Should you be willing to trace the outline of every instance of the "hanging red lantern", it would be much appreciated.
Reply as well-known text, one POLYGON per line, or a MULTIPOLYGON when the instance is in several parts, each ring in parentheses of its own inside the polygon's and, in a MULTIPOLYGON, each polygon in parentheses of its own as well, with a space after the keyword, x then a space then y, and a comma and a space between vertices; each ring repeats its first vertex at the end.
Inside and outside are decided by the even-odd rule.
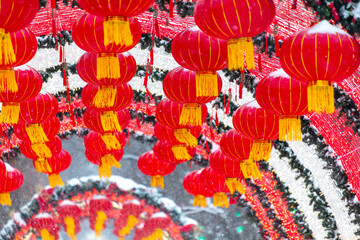
POLYGON ((61 139, 57 136, 55 136, 55 137, 51 139, 44 144, 33 144, 29 141, 23 141, 20 145, 20 150, 23 155, 28 158, 34 160, 40 158, 49 158, 58 154, 62 149, 62 144, 61 139))
POLYGON ((97 237, 101 237, 101 232, 106 226, 107 215, 109 214, 110 210, 112 210, 112 204, 110 200, 104 196, 98 195, 96 195, 90 200, 89 205, 90 212, 89 216, 90 228, 95 231, 97 237))
POLYGON ((58 213, 61 220, 61 223, 66 232, 72 240, 76 240, 76 234, 80 232, 81 231, 80 222, 81 213, 82 211, 80 207, 78 206, 73 202, 69 200, 65 200, 60 203, 56 209, 58 213))
MULTIPOLYGON (((197 95, 197 89, 198 89, 196 77, 196 72, 188 70, 182 67, 178 67, 170 71, 165 77, 163 81, 163 89, 165 94, 168 99, 175 102, 184 104, 180 117, 180 121, 179 124, 184 125, 199 126, 203 123, 201 122, 202 116, 201 105, 209 102, 213 100, 218 96, 221 91, 222 87, 222 82, 220 76, 215 72, 216 87, 218 88, 215 89, 216 93, 210 97, 202 96, 197 95)), ((215 88, 211 87, 212 91, 215 88)))
POLYGON ((45 240, 56 240, 60 239, 58 234, 60 230, 60 229, 54 217, 53 217, 49 214, 44 212, 37 215, 31 220, 31 225, 36 231, 36 232, 40 233, 42 239, 45 240))
POLYGON ((84 141, 85 147, 94 151, 100 154, 106 154, 114 150, 119 150, 123 148, 125 146, 126 142, 126 137, 125 133, 121 132, 107 133, 103 133, 103 134, 96 132, 92 131, 85 137, 84 141))
POLYGON ((119 236, 121 240, 121 238, 125 238, 135 226, 138 222, 138 218, 139 218, 141 213, 143 210, 143 208, 138 200, 129 200, 124 203, 123 207, 120 212, 120 213, 114 222, 114 232, 113 230, 114 235, 119 236))
POLYGON ((223 134, 221 139, 220 142, 220 147, 223 153, 228 156, 228 157, 233 158, 239 161, 247 159, 249 159, 250 153, 252 148, 253 140, 249 138, 245 137, 233 129, 232 129, 227 132, 223 134))
POLYGON ((204 184, 200 175, 202 171, 202 170, 198 171, 195 171, 188 174, 184 177, 183 182, 183 186, 186 191, 187 192, 192 195, 196 197, 194 199, 193 206, 207 207, 206 206, 206 197, 213 197, 212 192, 208 191, 208 190, 204 184))
POLYGON ((23 66, 14 69, 16 83, 18 87, 18 92, 9 92, 11 91, 4 92, 0 91, 0 100, 3 104, 0 116, 0 123, 6 123, 15 124, 19 121, 20 102, 33 98, 39 93, 42 87, 42 79, 40 75, 34 68, 27 66, 23 66))
POLYGON ((139 157, 138 162, 138 167, 141 172, 146 175, 151 176, 151 187, 159 187, 164 188, 163 176, 164 176, 168 175, 174 171, 176 167, 175 165, 163 162, 156 158, 153 151, 151 151, 143 154, 139 157))
POLYGON ((255 68, 252 38, 257 35, 266 30, 273 20, 275 16, 275 6, 272 0, 257 1, 253 0, 244 1, 240 0, 200 0, 196 5, 194 13, 195 22, 202 31, 211 36, 228 40, 228 56, 229 70, 242 70, 244 67, 244 54, 246 57, 246 68, 251 69, 255 68))
POLYGON ((153 148, 154 154, 159 160, 168 163, 175 164, 179 164, 187 161, 191 159, 195 154, 197 149, 193 148, 187 147, 183 144, 176 145, 172 145, 166 142, 161 141, 157 141, 153 148))
POLYGON ((23 182, 23 176, 21 172, 19 170, 12 167, 7 163, 4 163, 0 160, 2 166, 1 167, 2 170, 0 172, 2 174, 0 177, 1 178, 0 185, 0 204, 3 205, 7 205, 11 206, 12 205, 10 196, 9 192, 14 191, 18 189, 22 186, 23 182))
POLYGON ((268 111, 260 107, 255 100, 243 105, 234 112, 233 119, 233 125, 236 130, 240 133, 246 137, 253 139, 253 145, 251 150, 249 159, 257 161, 262 160, 267 160, 270 158, 270 154, 272 145, 271 141, 277 139, 279 134, 279 116, 268 111))
POLYGON ((279 126, 279 141, 301 141, 301 126, 300 115, 304 115, 308 112, 307 95, 307 83, 299 81, 293 78, 292 78, 281 69, 279 69, 266 77, 260 81, 256 88, 256 99, 260 106, 261 106, 265 109, 280 115, 279 126))
POLYGON ((281 47, 280 56, 280 63, 285 72, 293 78, 310 83, 307 89, 308 103, 308 107, 309 111, 332 113, 334 112, 334 91, 331 82, 338 83, 350 76, 355 72, 359 65, 360 61, 360 46, 356 39, 344 31, 332 25, 324 20, 311 27, 300 31, 285 39, 281 47))
POLYGON ((105 177, 111 177, 111 167, 121 168, 121 165, 119 162, 122 158, 124 154, 124 150, 123 149, 108 151, 110 152, 101 154, 97 152, 93 149, 88 147, 85 151, 85 155, 88 160, 92 163, 98 165, 99 165, 99 176, 100 178, 105 177))
MULTIPOLYGON (((94 131, 102 133, 107 133, 114 132, 111 128, 107 128, 107 126, 103 124, 101 119, 108 114, 110 113, 106 112, 101 112, 90 109, 86 109, 85 113, 83 118, 85 126, 91 130, 94 131)), ((115 111, 114 114, 117 119, 116 123, 117 121, 118 125, 115 126, 120 128, 115 128, 115 131, 121 131, 127 127, 131 119, 130 112, 126 109, 124 109, 119 111, 115 111)))
POLYGON ((163 229, 164 229, 168 228, 170 223, 170 219, 168 215, 163 212, 159 212, 151 215, 149 219, 148 218, 144 224, 144 228, 143 233, 144 233, 143 237, 147 237, 145 238, 151 240, 163 239, 163 229))
POLYGON ((225 176, 214 171, 211 167, 207 167, 200 173, 200 177, 209 190, 210 188, 213 193, 214 201, 214 206, 224 207, 228 208, 229 204, 226 193, 230 192, 225 181, 226 181, 225 176))
MULTIPOLYGON (((183 67, 195 71, 194 76, 194 80, 190 80, 194 83, 194 88, 188 88, 193 89, 195 97, 198 96, 206 96, 217 97, 221 90, 222 81, 216 71, 221 70, 227 67, 227 52, 226 41, 218 38, 212 37, 204 33, 196 26, 184 30, 176 35, 172 42, 171 49, 172 57, 183 67)), ((187 90, 187 85, 185 85, 187 90)))

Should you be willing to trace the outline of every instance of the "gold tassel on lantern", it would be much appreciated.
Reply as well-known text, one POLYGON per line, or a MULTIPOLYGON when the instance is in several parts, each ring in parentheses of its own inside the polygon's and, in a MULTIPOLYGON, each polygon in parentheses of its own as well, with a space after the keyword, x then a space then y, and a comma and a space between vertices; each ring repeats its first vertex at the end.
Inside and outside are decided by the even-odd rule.
POLYGON ((201 126, 202 124, 202 112, 201 105, 196 103, 185 103, 182 109, 179 122, 180 125, 197 126, 201 126))
POLYGON ((6 33, 5 29, 1 28, 0 29, 0 66, 9 65, 10 65, 16 62, 16 56, 13 47, 10 34, 8 33, 6 33))
POLYGON ((41 229, 40 234, 42 239, 45 240, 55 240, 54 236, 51 235, 47 229, 41 229))
POLYGON ((37 158, 39 159, 34 160, 35 169, 39 172, 41 173, 45 173, 52 172, 52 170, 49 164, 46 159, 42 158, 37 158))
POLYGON ((248 179, 252 177, 254 179, 261 179, 261 174, 256 164, 253 160, 249 159, 241 163, 240 164, 241 169, 244 176, 244 178, 246 178, 248 179))
POLYGON ((48 142, 49 141, 41 125, 36 123, 34 124, 30 124, 26 127, 26 131, 29 138, 32 144, 48 142))
POLYGON ((206 207, 207 207, 207 205, 205 196, 201 195, 196 195, 194 199, 193 206, 206 207))
POLYGON ((282 141, 301 141, 301 122, 299 116, 280 116, 279 125, 279 140, 282 141))
POLYGON ((334 111, 334 91, 331 81, 318 80, 316 81, 310 82, 308 88, 307 87, 308 101, 308 110, 311 111, 315 111, 319 113, 333 113, 334 111))
POLYGON ((105 133, 101 135, 101 137, 106 146, 108 150, 120 150, 122 147, 115 135, 114 135, 111 133, 105 133))
POLYGON ((0 92, 7 92, 16 93, 18 90, 18 86, 16 81, 14 69, 11 67, 1 67, 0 70, 0 92))
POLYGON ((97 79, 102 79, 109 78, 113 79, 116 78, 120 78, 120 71, 119 60, 116 53, 99 53, 97 59, 97 79))
POLYGON ((197 72, 196 73, 196 95, 197 97, 206 96, 212 97, 214 96, 218 96, 219 92, 218 91, 218 81, 216 72, 212 71, 199 71, 197 72))
POLYGON ((113 43, 117 45, 121 45, 130 46, 133 44, 133 38, 130 27, 130 24, 127 18, 128 17, 114 16, 107 16, 103 24, 104 30, 104 43, 106 47, 112 43, 113 43))
POLYGON ((245 38, 232 39, 228 40, 228 57, 229 69, 230 71, 239 70, 243 70, 244 68, 244 59, 245 61, 244 55, 245 53, 246 59, 246 68, 249 69, 254 69, 255 67, 253 45, 251 37, 243 37, 245 38))
POLYGON ((105 131, 112 131, 110 132, 120 131, 122 130, 120 125, 116 114, 112 111, 106 111, 101 114, 101 123, 104 130, 105 131))
POLYGON ((198 142, 196 138, 191 134, 190 130, 185 128, 180 128, 182 129, 176 129, 174 130, 174 134, 177 140, 182 143, 186 144, 186 146, 192 147, 192 148, 197 146, 198 144, 198 142))
POLYGON ((34 143, 36 144, 31 144, 31 147, 32 149, 36 154, 39 158, 50 158, 52 157, 52 153, 50 149, 47 147, 45 143, 34 143))
POLYGON ((96 237, 100 237, 101 235, 101 231, 103 230, 105 221, 107 220, 107 217, 104 211, 97 211, 97 215, 94 230, 95 228, 95 231, 96 237))
POLYGON ((192 158, 189 154, 187 150, 185 145, 173 145, 172 147, 172 151, 174 155, 177 160, 187 160, 187 161, 191 159, 192 158))
POLYGON ((10 195, 9 193, 0 193, 0 203, 1 205, 5 205, 12 206, 10 195))
POLYGON ((162 240, 163 238, 163 233, 162 229, 159 228, 155 230, 151 235, 146 238, 146 240, 162 240))
POLYGON ((57 173, 52 173, 54 174, 49 174, 49 178, 48 176, 49 181, 49 185, 53 188, 57 186, 64 186, 64 184, 59 174, 57 173))
POLYGON ((100 88, 97 92, 93 100, 93 103, 95 107, 99 108, 112 107, 114 106, 117 90, 118 89, 114 86, 100 86, 100 88))
POLYGON ((66 231, 69 236, 70 236, 71 240, 76 240, 77 238, 76 239, 75 228, 75 222, 73 218, 71 217, 65 217, 64 222, 66 226, 66 231))
POLYGON ((230 191, 232 195, 236 191, 237 191, 241 194, 244 194, 245 192, 245 190, 243 186, 239 180, 235 178, 226 178, 225 183, 230 191))
POLYGON ((219 192, 214 194, 214 206, 223 207, 228 208, 229 206, 228 198, 227 198, 226 194, 222 192, 219 192))
POLYGON ((1 110, 0 117, 0 123, 3 123, 14 124, 18 123, 19 117, 20 108, 20 104, 18 103, 4 103, 1 110))
POLYGON ((165 185, 164 186, 163 177, 160 175, 155 175, 157 176, 152 176, 151 179, 151 187, 161 187, 163 189, 165 185))
POLYGON ((251 159, 257 161, 265 160, 265 161, 269 160, 272 146, 272 144, 270 140, 256 140, 256 138, 253 142, 253 145, 251 150, 249 159, 251 159))
POLYGON ((138 222, 138 220, 135 216, 131 215, 128 216, 127 225, 119 231, 119 235, 121 236, 125 236, 129 234, 132 229, 133 229, 138 222))
POLYGON ((111 167, 121 168, 121 165, 115 158, 112 154, 107 154, 102 157, 101 158, 102 163, 101 164, 99 167, 99 176, 100 178, 105 177, 111 177, 111 167))

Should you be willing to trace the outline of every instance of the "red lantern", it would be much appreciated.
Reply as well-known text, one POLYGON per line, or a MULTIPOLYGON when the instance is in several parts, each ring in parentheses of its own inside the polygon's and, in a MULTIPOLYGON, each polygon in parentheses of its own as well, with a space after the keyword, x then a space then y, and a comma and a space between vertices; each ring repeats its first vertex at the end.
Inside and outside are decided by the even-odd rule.
MULTIPOLYGON (((105 128, 108 126, 102 124, 102 118, 108 114, 107 112, 104 113, 90 109, 86 109, 83 119, 86 126, 88 128, 93 131, 99 132, 102 133, 108 133, 113 132, 112 129, 105 128)), ((115 120, 115 123, 118 122, 118 127, 120 128, 116 128, 115 131, 121 131, 127 127, 131 119, 130 112, 126 109, 125 109, 118 111, 114 112, 114 114, 118 121, 115 120)))
POLYGON ((23 177, 22 173, 18 170, 12 167, 8 164, 4 163, 0 160, 2 166, 1 169, 0 173, 4 174, 0 176, 1 177, 0 188, 0 204, 3 205, 7 205, 12 206, 9 192, 14 191, 18 189, 22 186, 23 182, 23 177))
POLYGON ((125 146, 126 142, 126 136, 123 132, 107 133, 102 134, 97 132, 92 131, 85 137, 84 142, 86 148, 91 149, 96 152, 103 155, 109 153, 114 150, 119 150, 125 146))
POLYGON ((206 197, 212 197, 212 192, 209 192, 208 190, 202 181, 200 174, 202 170, 198 171, 195 171, 188 174, 184 177, 183 182, 183 186, 186 191, 187 192, 192 195, 195 196, 193 206, 197 206, 206 207, 206 197))
POLYGON ((138 162, 138 167, 141 172, 146 175, 151 176, 151 187, 159 187, 164 188, 163 177, 164 176, 168 175, 174 171, 176 167, 175 165, 163 162, 156 158, 152 150, 143 154, 139 157, 138 162))
POLYGON ((273 20, 275 16, 275 6, 272 0, 257 1, 253 0, 244 1, 240 0, 200 0, 196 5, 194 13, 195 22, 202 31, 211 36, 228 40, 228 54, 229 70, 242 70, 244 67, 244 53, 246 56, 246 68, 251 69, 255 68, 253 52, 253 46, 251 38, 266 30, 273 20))
POLYGON ((18 122, 19 116, 20 106, 20 102, 33 98, 39 93, 42 87, 42 79, 39 73, 32 67, 25 66, 23 67, 19 67, 14 69, 16 83, 18 87, 18 92, 12 92, 9 91, 5 92, 0 92, 0 102, 3 102, 0 118, 0 123, 7 123, 14 124, 18 122))
POLYGON ((213 100, 218 96, 221 91, 222 87, 222 83, 221 79, 219 75, 215 73, 216 88, 211 87, 211 90, 215 90, 216 94, 212 94, 211 97, 202 96, 198 98, 199 94, 197 94, 198 89, 196 77, 196 73, 181 67, 179 67, 170 71, 165 77, 163 83, 163 87, 165 95, 172 101, 179 103, 185 103, 181 113, 180 118, 180 123, 178 124, 185 125, 198 126, 202 124, 201 120, 202 118, 201 113, 201 105, 209 102, 213 100))
POLYGON ((73 202, 69 200, 63 200, 56 209, 58 213, 62 223, 63 227, 72 240, 76 240, 76 234, 80 232, 81 230, 80 223, 80 219, 81 213, 82 211, 80 207, 78 206, 73 202))
POLYGON ((39 158, 49 158, 58 154, 62 149, 62 143, 59 137, 55 135, 55 137, 51 139, 44 144, 43 143, 39 144, 33 144, 29 141, 23 141, 20 145, 20 150, 22 154, 26 157, 30 159, 35 160, 39 158))
POLYGON ((271 141, 277 139, 279 134, 279 116, 268 111, 260 107, 256 101, 253 101, 243 105, 234 112, 233 119, 233 125, 236 130, 243 135, 249 138, 254 139, 253 144, 250 155, 250 160, 269 160, 272 145, 271 141))
POLYGON ((36 232, 40 233, 42 239, 45 240, 56 240, 60 239, 58 234, 60 230, 60 229, 56 221, 50 214, 46 213, 41 213, 37 215, 31 220, 31 225, 34 229, 35 227, 36 232))
POLYGON ((251 149, 252 149, 253 140, 246 137, 245 137, 237 132, 233 129, 229 130, 229 131, 222 135, 222 137, 220 141, 220 146, 223 153, 229 157, 233 158, 239 161, 247 159, 249 159, 251 149))
POLYGON ((104 196, 98 195, 96 195, 90 200, 89 205, 90 212, 89 216, 90 228, 94 230, 95 232, 97 237, 101 237, 101 232, 106 226, 106 224, 107 216, 112 208, 112 205, 110 200, 104 196))
POLYGON ((228 208, 229 204, 226 193, 230 192, 225 182, 225 176, 214 171, 211 167, 207 167, 200 173, 200 177, 204 182, 204 183, 207 187, 213 191, 214 202, 214 206, 224 207, 228 208))
POLYGON ((308 93, 308 97, 309 111, 313 111, 330 113, 334 113, 334 94, 331 82, 340 82, 344 79, 352 75, 358 67, 360 62, 360 46, 356 39, 347 33, 324 20, 311 27, 298 32, 288 38, 283 42, 280 53, 280 59, 281 67, 292 77, 304 81, 309 82, 308 93))
POLYGON ((158 141, 154 146, 153 148, 154 154, 159 160, 168 163, 175 164, 179 164, 185 162, 189 160, 194 156, 196 152, 195 148, 186 147, 186 146, 182 144, 178 145, 172 145, 162 141, 158 141))
POLYGON ((279 141, 301 141, 301 126, 300 115, 304 115, 308 112, 307 101, 307 84, 290 77, 281 68, 265 77, 256 87, 256 99, 260 106, 261 106, 265 109, 280 115, 279 126, 279 141))
POLYGON ((99 176, 100 178, 105 177, 111 177, 111 167, 121 168, 121 164, 118 162, 122 159, 124 152, 123 148, 118 150, 109 151, 109 153, 104 154, 100 154, 93 149, 88 149, 88 147, 85 151, 85 155, 88 160, 92 163, 98 165, 99 165, 99 176))
POLYGON ((139 218, 141 213, 143 210, 143 208, 138 200, 132 200, 125 202, 122 209, 121 209, 120 213, 114 222, 114 233, 115 235, 120 237, 125 238, 135 226, 138 222, 138 218, 139 218))
POLYGON ((149 219, 148 218, 144 224, 144 228, 143 233, 146 233, 142 236, 147 238, 145 239, 163 239, 163 229, 164 229, 168 228, 170 223, 170 219, 168 215, 163 212, 159 212, 152 215, 151 215, 149 219))

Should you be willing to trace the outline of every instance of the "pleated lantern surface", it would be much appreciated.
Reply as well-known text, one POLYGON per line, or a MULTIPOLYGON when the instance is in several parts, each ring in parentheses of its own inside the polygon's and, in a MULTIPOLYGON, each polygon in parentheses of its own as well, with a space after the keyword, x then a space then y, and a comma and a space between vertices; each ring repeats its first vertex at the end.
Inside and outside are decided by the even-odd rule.
POLYGON ((142 232, 144 233, 142 237, 146 239, 151 240, 163 239, 163 230, 164 230, 169 227, 170 223, 170 219, 168 215, 163 212, 153 213, 144 223, 144 228, 142 232))
POLYGON ((85 151, 85 155, 88 160, 92 163, 98 165, 99 165, 99 176, 100 178, 105 177, 111 177, 111 167, 121 168, 121 165, 119 162, 122 158, 124 154, 124 150, 123 149, 108 151, 110 152, 101 154, 92 149, 88 148, 85 151))
POLYGON ((7 163, 3 163, 0 159, 0 173, 2 174, 0 177, 1 178, 0 185, 0 204, 3 205, 7 205, 11 206, 12 205, 10 195, 9 193, 18 189, 22 186, 23 182, 23 176, 21 172, 17 169, 12 167, 7 163))
POLYGON ((48 213, 41 213, 37 215, 32 219, 31 220, 31 226, 35 229, 37 233, 40 233, 42 239, 45 240, 58 240, 59 238, 59 232, 60 230, 59 226, 56 221, 55 218, 48 213))
POLYGON ((176 165, 190 160, 195 154, 196 153, 196 149, 195 148, 187 147, 184 145, 172 145, 166 142, 161 141, 157 141, 159 142, 156 142, 153 148, 154 153, 157 158, 162 161, 167 163, 176 164, 176 165))
POLYGON ((334 113, 334 91, 331 83, 338 83, 350 76, 355 72, 359 65, 360 61, 360 49, 358 41, 353 37, 344 31, 332 25, 324 20, 311 27, 300 31, 285 39, 280 50, 280 63, 285 72, 291 77, 303 81, 308 82, 307 94, 308 98, 308 110, 323 113, 334 113))
POLYGON ((255 100, 250 102, 243 105, 236 110, 233 116, 233 126, 238 132, 246 137, 253 139, 253 145, 251 150, 249 159, 257 161, 269 159, 272 146, 272 140, 278 139, 279 133, 279 115, 275 114, 260 107, 260 106, 255 100))
POLYGON ((89 216, 90 228, 95 231, 96 237, 100 237, 101 235, 101 231, 106 228, 106 221, 108 217, 109 213, 112 208, 112 204, 110 200, 107 197, 99 195, 96 195, 90 200, 89 205, 90 212, 89 216))
POLYGON ((273 0, 262 0, 264 1, 250 0, 246 1, 240 0, 201 0, 197 2, 194 13, 194 16, 196 24, 203 32, 213 37, 227 40, 228 44, 227 46, 229 70, 241 70, 244 68, 245 56, 246 58, 246 68, 251 69, 255 68, 252 39, 250 37, 254 37, 267 29, 272 22, 275 16, 275 6, 273 0))
POLYGON ((256 100, 263 108, 280 115, 279 126, 279 141, 301 141, 301 126, 300 115, 308 114, 307 84, 306 82, 302 82, 291 77, 281 69, 271 73, 260 81, 256 88, 256 100))
POLYGON ((159 187, 164 188, 163 176, 169 175, 170 174, 175 170, 176 166, 176 165, 168 163, 166 163, 162 161, 155 156, 153 151, 150 151, 143 154, 139 157, 138 163, 138 167, 141 172, 146 175, 151 176, 151 187, 159 187))
MULTIPOLYGON (((33 144, 29 141, 24 140, 20 145, 20 150, 22 154, 26 157, 35 161, 39 164, 46 164, 45 158, 50 158, 53 156, 57 155, 62 149, 62 144, 61 139, 57 136, 55 136, 55 137, 51 139, 43 144, 33 144)), ((49 168, 46 166, 41 165, 41 166, 36 167, 41 169, 43 167, 49 168)))
POLYGON ((214 200, 213 204, 216 206, 228 208, 229 204, 226 193, 230 193, 230 191, 226 183, 226 179, 224 175, 216 172, 210 167, 206 167, 200 174, 200 177, 205 185, 207 186, 208 190, 208 191, 212 191, 214 200))
POLYGON ((107 125, 103 125, 102 118, 103 116, 108 114, 107 112, 103 112, 97 111, 90 109, 86 109, 83 119, 86 126, 88 128, 93 131, 99 132, 102 133, 112 133, 117 131, 121 131, 126 128, 129 124, 131 117, 129 111, 126 109, 121 110, 117 111, 114 111, 115 117, 117 118, 117 122, 119 126, 120 127, 113 130, 112 128, 108 128, 107 125))
POLYGON ((140 40, 142 33, 141 26, 136 18, 132 18, 128 19, 133 42, 131 45, 126 45, 113 42, 108 45, 106 45, 104 37, 104 26, 105 18, 85 13, 76 20, 73 26, 72 33, 73 39, 77 46, 86 51, 94 53, 98 55, 97 60, 97 75, 98 79, 109 78, 120 78, 120 66, 118 57, 118 53, 125 52, 133 48, 140 40))
POLYGON ((103 155, 109 153, 114 150, 119 150, 123 148, 125 146, 126 142, 126 137, 125 133, 121 132, 117 132, 108 134, 102 134, 97 132, 91 131, 84 139, 84 143, 86 148, 90 149, 98 153, 103 155), (113 144, 108 144, 108 142, 113 142, 113 144))
POLYGON ((76 240, 76 234, 77 234, 81 231, 80 220, 81 215, 82 211, 80 207, 78 206, 73 202, 69 200, 65 200, 60 203, 56 209, 59 215, 61 222, 62 225, 66 232, 69 236, 71 240, 76 240))
POLYGON ((187 192, 191 195, 195 196, 194 200, 193 205, 194 206, 206 207, 206 199, 207 197, 211 197, 213 196, 212 192, 207 189, 201 177, 201 173, 203 169, 198 171, 194 171, 186 175, 183 180, 183 186, 186 191, 187 192))
POLYGON ((114 235, 119 237, 119 239, 123 239, 128 235, 129 235, 131 230, 139 223, 139 217, 143 210, 143 208, 141 204, 138 200, 129 200, 124 203, 123 207, 114 222, 114 229, 113 231, 114 235))
POLYGON ((217 75, 216 71, 221 70, 227 67, 227 54, 226 41, 218 38, 212 37, 204 33, 196 26, 184 30, 176 35, 172 42, 171 49, 172 55, 177 62, 184 68, 196 71, 194 79, 190 81, 195 83, 191 91, 198 97, 204 96, 217 97, 221 89, 222 82, 220 77, 217 75), (218 85, 220 81, 221 85, 218 85))
MULTIPOLYGON (((191 71, 182 67, 178 67, 170 71, 165 77, 163 81, 163 89, 166 96, 169 100, 179 103, 184 104, 180 117, 180 124, 183 125, 198 126, 202 125, 202 116, 201 105, 209 102, 213 100, 218 96, 221 91, 222 87, 222 82, 220 76, 215 72, 216 89, 215 87, 216 94, 213 96, 198 96, 197 93, 198 88, 197 84, 196 73, 195 71, 191 71)), ((214 89, 212 86, 211 88, 213 91, 214 89)))

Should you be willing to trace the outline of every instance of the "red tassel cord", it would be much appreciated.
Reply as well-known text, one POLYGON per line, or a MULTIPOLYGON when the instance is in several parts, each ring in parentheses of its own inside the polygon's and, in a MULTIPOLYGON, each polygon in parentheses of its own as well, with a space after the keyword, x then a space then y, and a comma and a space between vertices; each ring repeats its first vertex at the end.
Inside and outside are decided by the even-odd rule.
POLYGON ((292 8, 294 11, 297 7, 297 0, 293 0, 292 7, 292 8))
POLYGON ((141 128, 141 124, 140 121, 139 116, 140 115, 136 114, 136 121, 137 127, 140 131, 141 128))
POLYGON ((258 53, 258 66, 259 72, 262 72, 262 57, 261 53, 258 53))
POLYGON ((240 81, 239 88, 239 99, 243 99, 242 98, 243 91, 242 93, 243 84, 242 81, 240 81))
POLYGON ((206 148, 206 150, 209 155, 211 153, 208 145, 208 142, 205 138, 205 140, 206 144, 205 142, 206 148))
POLYGON ((230 105, 232 96, 232 92, 230 91, 232 91, 230 87, 228 97, 228 101, 225 112, 226 115, 230 114, 230 105))
POLYGON ((220 125, 219 124, 219 122, 217 110, 216 108, 215 121, 216 126, 220 125))
POLYGON ((148 97, 150 100, 151 102, 153 99, 153 98, 149 90, 147 89, 149 88, 146 88, 146 92, 148 97))
POLYGON ((223 110, 225 113, 226 107, 226 95, 227 94, 223 93, 223 97, 224 95, 223 100, 223 110))
POLYGON ((147 88, 149 75, 148 71, 145 67, 145 73, 144 82, 143 86, 146 88, 147 88))
POLYGON ((50 6, 52 9, 56 9, 56 0, 51 0, 50 5, 50 6))
POLYGON ((277 34, 275 37, 275 46, 276 56, 279 57, 279 39, 277 34))
POLYGON ((160 38, 161 38, 159 25, 158 20, 159 19, 155 18, 155 32, 157 37, 160 38))
POLYGON ((174 17, 173 10, 173 6, 174 8, 173 4, 173 0, 169 0, 169 17, 172 18, 174 17))

